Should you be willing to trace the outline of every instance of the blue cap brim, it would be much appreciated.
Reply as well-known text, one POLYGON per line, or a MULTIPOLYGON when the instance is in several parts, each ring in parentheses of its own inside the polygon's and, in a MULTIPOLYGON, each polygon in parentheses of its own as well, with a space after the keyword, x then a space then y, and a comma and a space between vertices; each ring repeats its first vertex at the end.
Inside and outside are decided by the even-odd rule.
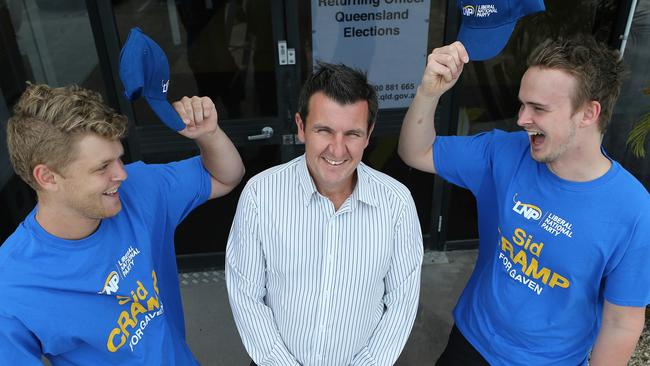
POLYGON ((468 53, 470 60, 477 61, 483 61, 494 57, 501 52, 507 43, 515 26, 518 21, 514 21, 497 27, 489 28, 477 28, 469 27, 465 25, 461 25, 458 35, 458 39, 464 46, 468 53))
POLYGON ((174 109, 169 102, 165 100, 161 100, 144 96, 151 108, 154 112, 165 125, 177 132, 184 129, 186 126, 183 122, 178 114, 174 109))

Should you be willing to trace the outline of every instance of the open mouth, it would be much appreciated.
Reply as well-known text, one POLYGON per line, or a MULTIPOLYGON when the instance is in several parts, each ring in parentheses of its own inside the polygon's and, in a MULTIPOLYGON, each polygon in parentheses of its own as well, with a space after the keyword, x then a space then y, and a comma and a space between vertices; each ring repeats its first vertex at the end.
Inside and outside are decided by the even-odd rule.
POLYGON ((326 158, 323 157, 324 160, 330 165, 334 166, 338 166, 342 164, 348 160, 343 160, 337 161, 339 160, 333 160, 326 158))
POLYGON ((537 146, 541 145, 544 141, 545 140, 545 136, 542 132, 538 131, 531 130, 527 130, 527 132, 530 138, 531 143, 535 146, 537 146))

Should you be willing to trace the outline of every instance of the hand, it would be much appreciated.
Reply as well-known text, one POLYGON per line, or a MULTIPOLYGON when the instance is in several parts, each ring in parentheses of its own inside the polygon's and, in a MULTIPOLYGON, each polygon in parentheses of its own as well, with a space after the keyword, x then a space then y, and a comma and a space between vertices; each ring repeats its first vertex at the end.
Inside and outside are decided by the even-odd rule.
POLYGON ((463 65, 469 61, 468 54, 461 42, 457 41, 449 45, 434 49, 428 57, 427 63, 420 87, 420 92, 429 97, 438 97, 451 88, 455 84, 463 69, 463 65))
POLYGON ((218 127, 218 115, 214 104, 209 97, 203 97, 193 96, 192 98, 184 97, 180 100, 172 104, 174 108, 186 126, 183 130, 179 131, 179 134, 191 139, 195 140, 200 137, 214 133, 218 127))

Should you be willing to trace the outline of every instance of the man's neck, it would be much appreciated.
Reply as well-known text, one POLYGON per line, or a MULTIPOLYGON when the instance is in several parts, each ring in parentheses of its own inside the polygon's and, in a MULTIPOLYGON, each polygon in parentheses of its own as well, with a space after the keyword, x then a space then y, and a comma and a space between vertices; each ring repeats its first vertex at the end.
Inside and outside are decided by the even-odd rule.
POLYGON ((601 150, 601 143, 602 139, 598 138, 597 140, 579 143, 570 151, 568 151, 555 161, 546 164, 550 171, 559 177, 565 180, 577 182, 586 182, 594 180, 602 176, 607 173, 611 166, 611 161, 605 156, 601 150))
POLYGON ((36 220, 45 231, 52 235, 62 239, 73 240, 78 240, 87 237, 96 231, 101 221, 100 219, 93 219, 81 217, 77 214, 71 213, 66 210, 60 210, 47 205, 39 204, 35 217, 36 220))

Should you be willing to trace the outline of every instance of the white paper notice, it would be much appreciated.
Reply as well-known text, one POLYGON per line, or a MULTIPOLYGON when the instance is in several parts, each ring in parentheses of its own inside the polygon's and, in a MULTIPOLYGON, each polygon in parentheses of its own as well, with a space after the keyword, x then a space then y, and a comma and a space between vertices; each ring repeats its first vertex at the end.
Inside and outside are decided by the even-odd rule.
POLYGON ((414 95, 426 63, 430 4, 429 0, 311 0, 313 60, 340 63, 367 71, 370 83, 376 87, 380 109, 408 107, 414 95))

